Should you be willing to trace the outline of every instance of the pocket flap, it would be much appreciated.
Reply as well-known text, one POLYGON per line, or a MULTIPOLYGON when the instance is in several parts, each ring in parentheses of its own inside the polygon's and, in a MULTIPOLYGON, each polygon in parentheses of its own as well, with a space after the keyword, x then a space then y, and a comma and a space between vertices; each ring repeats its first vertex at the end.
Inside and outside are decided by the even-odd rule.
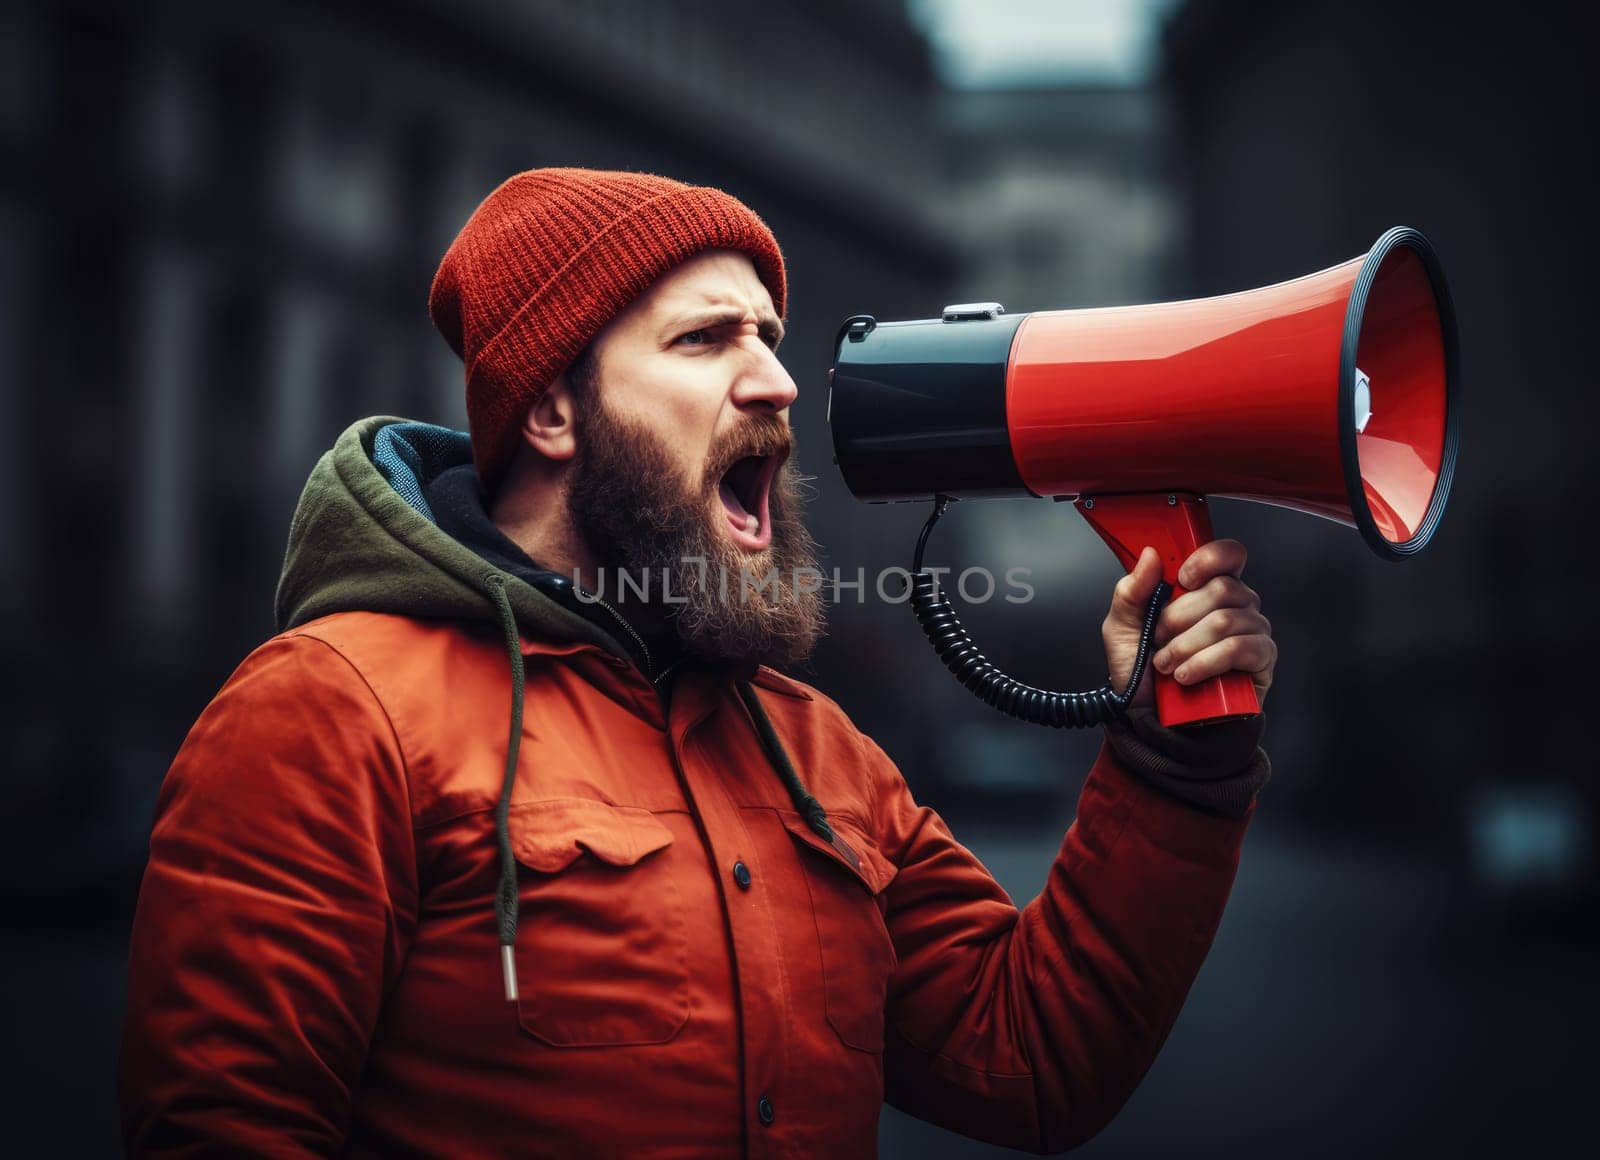
POLYGON ((650 811, 636 807, 616 806, 591 799, 547 799, 512 805, 508 820, 513 855, 524 865, 547 874, 562 871, 586 852, 605 864, 621 867, 632 866, 647 856, 670 845, 675 840, 671 830, 650 811))
POLYGON ((859 879, 870 893, 877 896, 894 878, 899 871, 878 849, 862 828, 847 818, 830 814, 827 819, 835 839, 831 844, 812 830, 804 818, 795 811, 779 811, 786 828, 797 841, 816 850, 859 879))

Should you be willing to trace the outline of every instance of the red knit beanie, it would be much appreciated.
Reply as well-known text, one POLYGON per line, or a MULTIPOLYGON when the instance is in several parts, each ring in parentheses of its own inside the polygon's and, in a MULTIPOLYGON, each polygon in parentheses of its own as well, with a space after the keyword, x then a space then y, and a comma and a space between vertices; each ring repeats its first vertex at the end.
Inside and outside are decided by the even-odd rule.
POLYGON ((727 247, 750 255, 780 317, 785 311, 785 269, 776 239, 757 215, 729 194, 652 175, 551 167, 517 174, 498 186, 473 213, 444 256, 429 293, 429 316, 465 365, 467 407, 476 469, 486 489, 495 489, 515 453, 527 410, 605 325, 660 276, 702 250, 727 247))

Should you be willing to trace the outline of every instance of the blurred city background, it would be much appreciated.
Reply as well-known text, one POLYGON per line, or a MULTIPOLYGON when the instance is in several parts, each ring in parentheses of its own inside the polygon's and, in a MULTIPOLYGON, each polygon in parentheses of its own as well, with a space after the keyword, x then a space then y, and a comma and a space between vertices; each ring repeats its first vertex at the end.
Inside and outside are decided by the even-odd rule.
MULTIPOLYGON (((1012 311, 1193 298, 1278 282, 1362 254, 1389 225, 1418 226, 1440 251, 1460 315, 1466 398, 1462 455, 1451 507, 1431 550, 1402 567, 1377 560, 1352 530, 1285 511, 1219 502, 1217 531, 1243 539, 1283 654, 1268 709, 1273 768, 1216 947, 1164 1052, 1121 1116, 1082 1152, 1089 1157, 1586 1154, 1595 1142, 1597 793, 1580 662, 1598 643, 1583 542, 1592 435, 1593 80, 1577 5, 1479 8, 1395 0, 1105 0, 826 0, 285 2, 6 0, 0 25, 0 636, 6 654, 5 807, 0 813, 8 1154, 115 1155, 114 1074, 126 940, 159 783, 190 724, 238 661, 267 635, 289 516, 309 467, 351 420, 381 412, 464 426, 460 366, 428 323, 425 294, 439 257, 479 200, 514 171, 554 164, 649 170, 729 189, 763 214, 785 246, 793 284, 785 361, 803 391, 793 413, 802 468, 817 479, 812 525, 833 567, 908 565, 923 507, 857 505, 833 469, 824 412, 831 341, 844 316, 931 317, 948 301, 1001 300, 1012 311)), ((982 707, 937 665, 907 608, 845 594, 811 671, 1023 904, 1042 884, 1098 740, 1015 724, 982 707)), ((1032 568, 1033 603, 975 606, 967 620, 988 654, 1022 678, 1058 688, 1100 680, 1098 627, 1118 568, 1073 511, 1045 501, 957 504, 932 549, 942 563, 1032 568)), ((889 1158, 1002 1155, 886 1109, 881 1148, 889 1158)))

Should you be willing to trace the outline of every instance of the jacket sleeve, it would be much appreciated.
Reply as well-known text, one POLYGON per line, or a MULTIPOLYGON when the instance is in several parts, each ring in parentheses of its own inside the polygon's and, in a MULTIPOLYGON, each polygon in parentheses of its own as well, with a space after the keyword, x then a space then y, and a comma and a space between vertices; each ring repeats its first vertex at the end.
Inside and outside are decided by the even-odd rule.
POLYGON ((332 646, 310 636, 270 640, 243 663, 195 724, 163 783, 132 934, 119 1084, 124 1144, 131 1156, 328 1155, 339 1151, 347 1129, 352 1090, 360 1074, 386 985, 396 976, 414 924, 416 893, 411 817, 401 753, 387 716, 360 674, 332 646))
POLYGON ((908 1113, 971 1137, 1038 1153, 1060 1152, 1081 1143, 1109 1122, 1138 1085, 1173 1025, 1216 932, 1232 883, 1253 804, 1238 818, 1220 817, 1185 804, 1132 776, 1109 746, 1103 748, 1083 787, 1076 815, 1039 896, 1020 911, 973 854, 958 843, 936 812, 916 804, 893 762, 869 739, 862 738, 881 778, 879 831, 899 872, 886 890, 887 920, 899 960, 887 995, 886 1100, 908 1113))

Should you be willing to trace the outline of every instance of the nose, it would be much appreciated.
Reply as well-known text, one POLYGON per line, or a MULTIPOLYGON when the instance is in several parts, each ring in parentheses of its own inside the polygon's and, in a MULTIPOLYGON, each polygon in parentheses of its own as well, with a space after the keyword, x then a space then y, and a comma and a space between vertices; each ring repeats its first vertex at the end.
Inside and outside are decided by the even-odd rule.
POLYGON ((763 343, 752 352, 750 364, 740 372, 734 384, 732 396, 734 403, 741 408, 758 407, 777 413, 786 410, 794 401, 798 394, 798 388, 773 351, 763 343))

